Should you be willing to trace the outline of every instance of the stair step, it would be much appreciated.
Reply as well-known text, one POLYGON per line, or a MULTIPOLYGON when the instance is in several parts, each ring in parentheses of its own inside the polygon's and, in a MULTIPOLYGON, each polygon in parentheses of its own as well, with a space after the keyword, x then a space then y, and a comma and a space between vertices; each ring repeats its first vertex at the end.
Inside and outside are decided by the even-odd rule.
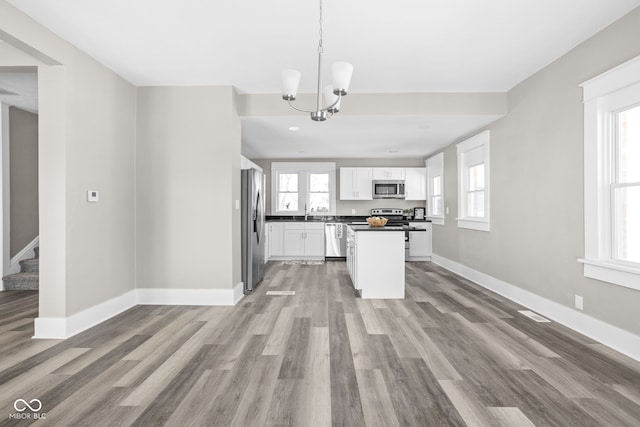
POLYGON ((39 290, 39 272, 22 272, 3 277, 4 285, 4 290, 39 290))
POLYGON ((21 267, 21 272, 39 272, 39 258, 29 258, 31 259, 26 259, 19 262, 19 263, 21 267))

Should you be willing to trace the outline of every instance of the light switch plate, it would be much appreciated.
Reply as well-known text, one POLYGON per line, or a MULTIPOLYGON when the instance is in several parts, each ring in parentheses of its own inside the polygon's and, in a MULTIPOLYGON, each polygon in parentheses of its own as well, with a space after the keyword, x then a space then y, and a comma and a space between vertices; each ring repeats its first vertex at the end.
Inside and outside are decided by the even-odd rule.
POLYGON ((583 310, 584 308, 584 302, 583 297, 579 295, 575 295, 575 308, 579 310, 583 310))
POLYGON ((87 193, 87 201, 90 202, 98 202, 99 200, 99 194, 97 190, 88 190, 87 193))

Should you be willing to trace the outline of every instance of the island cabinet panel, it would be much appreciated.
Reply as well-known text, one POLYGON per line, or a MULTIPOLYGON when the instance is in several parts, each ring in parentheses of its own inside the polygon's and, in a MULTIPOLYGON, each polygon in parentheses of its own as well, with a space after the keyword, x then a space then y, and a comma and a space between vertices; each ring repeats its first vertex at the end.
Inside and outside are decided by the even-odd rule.
POLYGON ((405 294, 405 276, 404 231, 396 231, 370 230, 360 229, 356 226, 351 229, 352 242, 348 240, 348 250, 347 259, 348 267, 354 288, 358 290, 362 299, 403 299, 405 294))
POLYGON ((359 289, 356 279, 357 275, 356 275, 354 270, 355 264, 355 233, 351 227, 347 227, 346 255, 347 269, 352 280, 353 284, 356 289, 359 289))

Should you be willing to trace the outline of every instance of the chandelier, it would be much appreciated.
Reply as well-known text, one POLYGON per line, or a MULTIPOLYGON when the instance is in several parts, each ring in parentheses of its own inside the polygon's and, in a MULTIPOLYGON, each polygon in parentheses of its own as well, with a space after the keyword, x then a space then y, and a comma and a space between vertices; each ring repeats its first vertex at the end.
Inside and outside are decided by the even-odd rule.
POLYGON ((332 85, 327 85, 322 89, 321 71, 323 48, 323 0, 320 0, 318 58, 317 94, 316 95, 316 110, 308 110, 299 108, 292 104, 296 97, 301 75, 299 71, 291 69, 286 69, 282 71, 282 81, 283 93, 282 98, 287 101, 292 108, 298 111, 310 113, 312 121, 324 121, 339 111, 340 103, 342 97, 347 95, 347 91, 349 86, 353 70, 353 65, 346 62, 336 62, 332 64, 332 85), (323 92, 326 107, 322 109, 322 96, 323 92))

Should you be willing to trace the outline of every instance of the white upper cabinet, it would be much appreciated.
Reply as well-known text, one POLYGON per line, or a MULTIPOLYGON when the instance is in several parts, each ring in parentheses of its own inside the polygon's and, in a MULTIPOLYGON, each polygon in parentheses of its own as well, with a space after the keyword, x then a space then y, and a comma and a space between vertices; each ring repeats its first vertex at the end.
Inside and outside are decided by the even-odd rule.
POLYGON ((427 197, 426 174, 426 168, 415 167, 413 168, 405 168, 405 200, 418 200, 425 201, 427 197))
POLYGON ((373 180, 405 180, 405 168, 373 168, 373 180))
POLYGON ((340 170, 340 200, 372 200, 372 168, 342 167, 340 170))

